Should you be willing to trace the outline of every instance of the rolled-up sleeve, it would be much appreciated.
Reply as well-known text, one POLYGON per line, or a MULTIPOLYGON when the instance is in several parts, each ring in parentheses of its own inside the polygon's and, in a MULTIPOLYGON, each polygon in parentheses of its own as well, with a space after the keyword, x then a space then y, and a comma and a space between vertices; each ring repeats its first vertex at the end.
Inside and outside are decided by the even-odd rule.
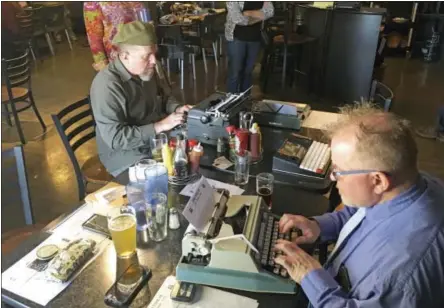
POLYGON ((358 209, 346 206, 340 211, 331 213, 327 213, 323 215, 319 216, 311 217, 318 222, 320 227, 321 233, 321 241, 325 242, 326 241, 332 241, 337 239, 341 230, 343 226, 348 220, 358 209))
POLYGON ((149 141, 155 134, 154 124, 150 124, 138 126, 129 124, 126 118, 126 112, 125 108, 126 98, 122 87, 116 82, 103 82, 103 80, 95 80, 91 89, 91 103, 98 131, 106 144, 113 150, 128 150, 141 147, 149 143, 149 141))
POLYGON ((233 23, 239 25, 248 25, 251 19, 247 17, 242 14, 242 10, 240 6, 239 2, 227 2, 226 7, 227 5, 227 19, 228 19, 233 23))
POLYGON ((261 10, 264 14, 264 20, 266 20, 274 16, 274 7, 271 1, 266 1, 263 6, 261 10))

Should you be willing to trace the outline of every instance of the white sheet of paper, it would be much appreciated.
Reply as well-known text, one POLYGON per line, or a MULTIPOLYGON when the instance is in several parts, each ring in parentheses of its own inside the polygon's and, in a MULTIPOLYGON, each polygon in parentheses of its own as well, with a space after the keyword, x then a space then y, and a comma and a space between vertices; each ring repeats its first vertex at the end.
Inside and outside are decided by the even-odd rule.
POLYGON ((302 126, 302 127, 320 129, 320 130, 325 129, 326 126, 339 120, 339 119, 344 116, 338 113, 324 112, 320 111, 312 110, 307 118, 303 121, 302 126))
MULTIPOLYGON (((207 178, 208 183, 215 189, 227 189, 230 193, 230 195, 241 195, 244 191, 244 190, 234 185, 229 184, 215 180, 207 178)), ((184 187, 180 193, 182 195, 190 197, 192 195, 193 195, 199 182, 195 182, 184 187)))
POLYGON ((48 238, 42 243, 8 269, 2 275, 2 288, 43 306, 47 305, 49 302, 70 285, 73 280, 111 243, 111 241, 102 235, 92 233, 82 229, 79 233, 55 233, 48 238), (36 252, 41 246, 49 244, 55 244, 61 248, 65 247, 69 241, 77 238, 90 238, 96 241, 97 245, 95 249, 94 256, 75 273, 67 282, 63 283, 53 281, 47 278, 45 271, 39 272, 26 266, 36 259, 36 252))
POLYGON ((198 286, 202 288, 199 299, 191 304, 176 302, 170 299, 170 294, 173 287, 176 282, 176 278, 173 276, 168 276, 150 303, 147 308, 185 308, 189 307, 202 308, 224 308, 228 307, 233 308, 257 308, 259 305, 257 301, 253 299, 228 292, 205 286, 198 286))
POLYGON ((197 184, 195 189, 182 213, 189 223, 195 227, 198 231, 202 231, 207 224, 214 210, 215 201, 214 190, 205 177, 202 176, 200 180, 195 184, 197 184))

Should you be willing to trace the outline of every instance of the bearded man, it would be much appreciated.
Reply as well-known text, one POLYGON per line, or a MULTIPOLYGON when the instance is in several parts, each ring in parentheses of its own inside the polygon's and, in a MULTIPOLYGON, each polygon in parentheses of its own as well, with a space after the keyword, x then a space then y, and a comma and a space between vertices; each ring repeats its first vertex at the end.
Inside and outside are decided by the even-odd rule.
POLYGON ((156 62, 157 41, 153 25, 136 21, 121 25, 112 43, 117 46, 119 51, 118 57, 96 75, 93 81, 90 92, 91 103, 96 123, 96 136, 99 156, 101 161, 108 171, 122 184, 129 183, 128 168, 143 158, 151 157, 150 142, 156 134, 168 131, 183 123, 185 119, 185 113, 192 107, 188 105, 182 106, 171 94, 171 89, 161 82, 157 61, 156 62))

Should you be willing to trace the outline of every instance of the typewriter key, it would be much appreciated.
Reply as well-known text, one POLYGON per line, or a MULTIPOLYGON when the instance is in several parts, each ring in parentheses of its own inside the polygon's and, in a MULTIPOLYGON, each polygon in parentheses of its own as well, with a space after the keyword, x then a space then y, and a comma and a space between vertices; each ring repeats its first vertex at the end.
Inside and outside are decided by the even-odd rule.
POLYGON ((273 273, 279 275, 280 270, 279 265, 276 265, 274 269, 273 268, 273 273))
POLYGON ((288 278, 288 273, 286 269, 282 268, 280 272, 280 274, 281 276, 286 278, 287 276, 288 278))

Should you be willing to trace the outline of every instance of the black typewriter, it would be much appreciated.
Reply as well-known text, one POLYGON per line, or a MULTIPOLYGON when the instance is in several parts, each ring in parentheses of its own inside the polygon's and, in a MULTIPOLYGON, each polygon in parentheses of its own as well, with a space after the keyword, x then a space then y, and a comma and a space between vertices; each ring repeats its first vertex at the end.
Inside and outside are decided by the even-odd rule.
POLYGON ((289 278, 289 275, 285 269, 279 264, 275 264, 274 259, 282 253, 280 251, 276 252, 272 250, 278 239, 282 239, 292 241, 297 237, 301 235, 301 231, 297 229, 294 229, 286 233, 279 233, 279 223, 280 217, 265 210, 262 215, 258 238, 256 246, 260 253, 256 255, 256 260, 261 263, 262 268, 274 274, 284 278, 289 278))

